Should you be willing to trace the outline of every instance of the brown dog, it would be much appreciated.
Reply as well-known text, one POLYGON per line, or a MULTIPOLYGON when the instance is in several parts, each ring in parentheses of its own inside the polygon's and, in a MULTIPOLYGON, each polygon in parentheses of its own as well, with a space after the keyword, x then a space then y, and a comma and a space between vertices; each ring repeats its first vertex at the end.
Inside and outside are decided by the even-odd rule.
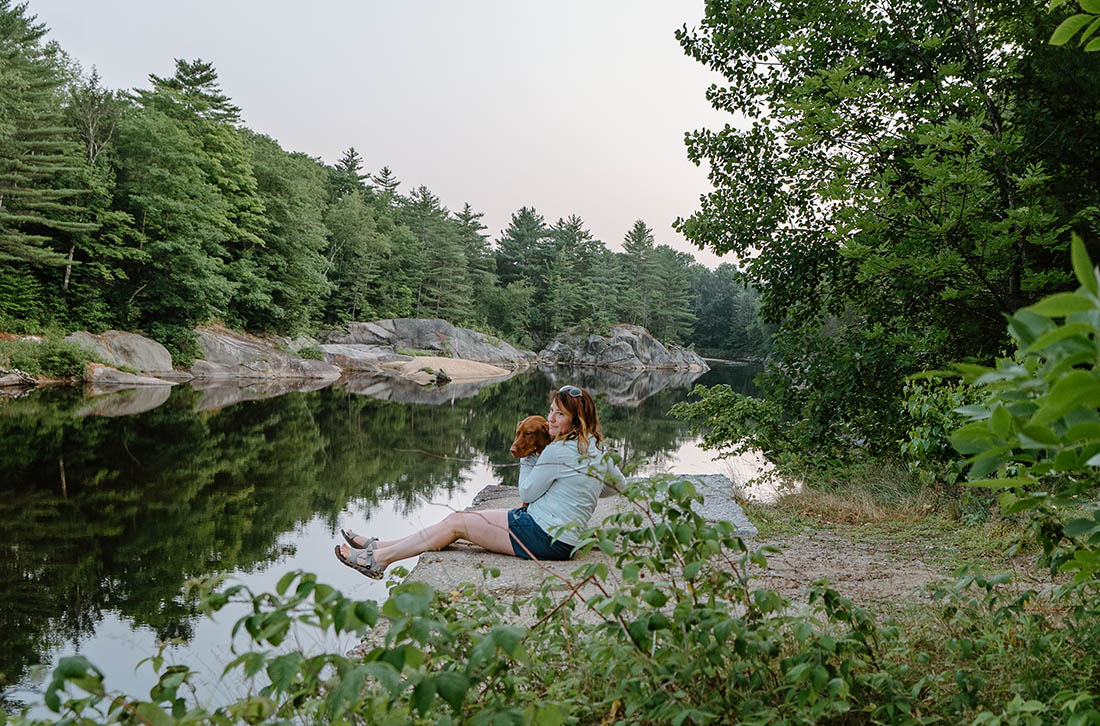
POLYGON ((512 457, 523 458, 532 454, 539 454, 550 442, 549 425, 547 419, 542 416, 536 415, 525 418, 517 425, 515 438, 510 450, 512 457))

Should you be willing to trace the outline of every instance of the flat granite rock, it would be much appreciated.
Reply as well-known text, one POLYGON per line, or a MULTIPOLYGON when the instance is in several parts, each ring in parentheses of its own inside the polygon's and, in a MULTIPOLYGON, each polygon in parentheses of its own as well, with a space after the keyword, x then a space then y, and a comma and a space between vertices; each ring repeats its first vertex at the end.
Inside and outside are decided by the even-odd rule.
MULTIPOLYGON (((523 600, 539 592, 545 582, 549 582, 551 590, 565 597, 573 580, 572 573, 583 564, 602 562, 609 568, 605 584, 612 591, 622 584, 621 572, 615 565, 615 560, 595 548, 584 555, 569 561, 535 562, 492 552, 464 542, 458 542, 441 551, 424 553, 405 581, 425 582, 439 592, 455 592, 462 583, 472 583, 480 590, 508 602, 523 600), (490 568, 500 571, 497 577, 486 576, 490 568)), ((734 485, 727 477, 720 475, 673 475, 673 477, 693 480, 704 499, 701 514, 710 521, 725 519, 733 524, 737 535, 747 539, 757 536, 757 529, 747 518, 733 497, 734 485)), ((467 511, 491 509, 509 509, 520 505, 516 487, 491 485, 478 492, 467 511)), ((631 505, 623 496, 601 498, 590 522, 595 524, 631 505)), ((360 656, 384 639, 385 625, 380 625, 367 633, 363 642, 349 651, 350 656, 360 656)), ((588 622, 599 622, 603 617, 579 604, 572 616, 588 622)), ((535 614, 529 606, 523 606, 513 620, 518 624, 529 625, 535 622, 535 614)), ((585 600, 597 593, 596 585, 586 583, 577 590, 578 595, 585 600)))
MULTIPOLYGON (((514 557, 492 553, 473 545, 457 543, 442 551, 424 553, 408 577, 408 581, 423 581, 438 590, 450 590, 465 582, 476 583, 491 592, 522 597, 537 592, 546 576, 552 574, 568 577, 580 564, 592 561, 607 562, 611 571, 609 579, 615 581, 620 579, 613 560, 596 549, 572 561, 534 563, 514 557), (482 567, 498 568, 501 573, 499 577, 483 580, 482 567)), ((737 535, 747 539, 757 536, 757 529, 748 519, 733 497, 734 484, 724 475, 673 476, 693 480, 704 499, 700 514, 709 521, 727 520, 732 524, 737 535)), ((520 502, 516 488, 493 485, 485 488, 475 496, 469 510, 494 509, 507 509, 519 506, 520 502)), ((600 499, 590 522, 595 524, 630 505, 624 497, 612 496, 600 499)))

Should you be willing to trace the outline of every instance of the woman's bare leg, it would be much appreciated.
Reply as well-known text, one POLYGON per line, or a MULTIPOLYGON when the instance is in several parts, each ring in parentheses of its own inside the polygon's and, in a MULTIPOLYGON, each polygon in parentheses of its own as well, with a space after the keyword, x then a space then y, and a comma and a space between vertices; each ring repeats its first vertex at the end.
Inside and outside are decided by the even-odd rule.
MULTIPOLYGON (((384 566, 429 551, 439 550, 459 539, 463 539, 492 551, 510 555, 514 554, 507 525, 507 509, 457 512, 450 514, 440 523, 430 526, 402 539, 378 543, 372 552, 375 563, 384 566)), ((342 550, 346 557, 351 551, 344 545, 342 550)))

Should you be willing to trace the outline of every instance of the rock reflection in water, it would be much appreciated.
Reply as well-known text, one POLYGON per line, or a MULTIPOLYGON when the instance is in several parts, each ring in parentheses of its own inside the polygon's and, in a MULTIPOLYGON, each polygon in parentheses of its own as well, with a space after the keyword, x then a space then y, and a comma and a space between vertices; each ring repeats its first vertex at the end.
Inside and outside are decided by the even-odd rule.
POLYGON ((690 387, 694 380, 701 376, 704 372, 657 370, 639 371, 584 367, 552 366, 539 365, 539 371, 549 378, 553 386, 569 384, 581 386, 597 396, 603 396, 609 405, 635 407, 657 392, 667 389, 690 387))
POLYGON ((86 386, 84 395, 92 397, 88 404, 77 411, 76 416, 100 416, 109 417, 133 415, 149 411, 165 403, 171 396, 172 386, 162 386, 144 386, 129 388, 118 388, 112 391, 101 386, 92 387, 86 386))
POLYGON ((511 378, 513 374, 496 378, 471 381, 458 381, 449 383, 442 387, 423 386, 403 378, 357 374, 347 374, 336 383, 350 393, 398 403, 440 405, 475 396, 486 387, 498 384, 511 378))
POLYGON ((229 381, 212 379, 195 379, 189 383, 194 389, 200 392, 201 396, 195 406, 195 411, 212 411, 245 401, 254 401, 277 397, 294 392, 310 392, 320 390, 332 384, 332 380, 318 379, 285 379, 273 378, 271 379, 229 381))

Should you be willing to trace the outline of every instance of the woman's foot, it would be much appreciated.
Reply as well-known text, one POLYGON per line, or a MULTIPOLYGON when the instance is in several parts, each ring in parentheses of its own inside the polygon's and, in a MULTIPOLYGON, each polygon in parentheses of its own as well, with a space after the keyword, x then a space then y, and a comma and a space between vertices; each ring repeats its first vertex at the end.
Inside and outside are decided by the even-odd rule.
POLYGON ((377 547, 378 537, 373 537, 367 538, 361 535, 357 535, 351 530, 345 530, 341 529, 340 533, 347 543, 354 549, 373 549, 377 547))
POLYGON ((385 572, 385 566, 375 563, 372 549, 352 549, 343 545, 337 545, 334 549, 335 555, 341 563, 358 571, 362 574, 373 579, 381 579, 385 572))

